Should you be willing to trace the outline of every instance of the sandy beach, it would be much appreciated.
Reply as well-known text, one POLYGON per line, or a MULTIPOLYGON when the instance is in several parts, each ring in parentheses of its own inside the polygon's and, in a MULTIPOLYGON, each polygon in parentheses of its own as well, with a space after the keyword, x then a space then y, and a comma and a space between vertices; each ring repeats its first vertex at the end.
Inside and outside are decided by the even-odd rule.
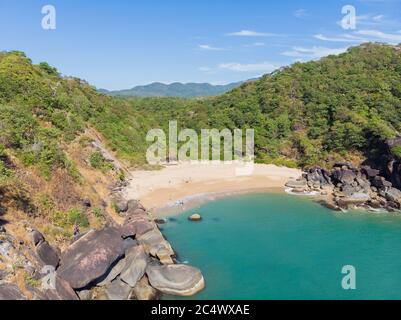
POLYGON ((242 165, 234 164, 197 164, 183 163, 176 165, 169 166, 157 171, 131 171, 132 177, 129 182, 129 186, 124 191, 124 197, 131 199, 136 199, 140 200, 142 204, 152 212, 160 216, 169 212, 187 210, 194 206, 193 205, 204 201, 235 194, 239 194, 262 191, 283 191, 285 183, 291 178, 298 178, 302 173, 300 170, 272 165, 255 164, 254 169, 252 174, 247 176, 238 176, 238 169, 242 165))

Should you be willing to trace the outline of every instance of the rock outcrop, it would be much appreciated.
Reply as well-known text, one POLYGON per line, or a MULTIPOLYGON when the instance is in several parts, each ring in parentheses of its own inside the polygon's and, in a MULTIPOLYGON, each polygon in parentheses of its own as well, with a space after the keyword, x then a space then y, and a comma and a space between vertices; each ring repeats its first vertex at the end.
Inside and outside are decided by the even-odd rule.
POLYGON ((191 296, 197 293, 203 289, 205 285, 204 279, 199 269, 194 268, 186 265, 162 265, 150 264, 146 271, 150 284, 160 292, 171 295, 184 296, 191 296))
POLYGON ((61 253, 59 249, 51 245, 39 231, 27 227, 31 246, 26 248, 30 260, 20 253, 20 243, 7 234, 4 227, 1 231, 0 244, 0 254, 4 263, 11 267, 15 261, 22 263, 26 274, 32 281, 22 289, 8 281, 8 271, 0 267, 0 300, 5 299, 15 300, 24 298, 46 300, 90 300, 94 299, 103 300, 144 300, 157 299, 161 292, 187 296, 199 292, 204 286, 203 276, 198 269, 187 266, 174 264, 175 254, 171 246, 163 236, 154 220, 138 201, 130 201, 126 204, 120 203, 125 222, 121 225, 114 223, 101 230, 92 230, 76 238, 72 244, 61 253), (45 287, 37 286, 32 283, 42 283, 46 279, 45 287), (29 294, 25 295, 25 289, 29 294))
POLYGON ((109 227, 100 231, 91 231, 77 241, 62 254, 60 267, 57 271, 59 276, 65 280, 75 289, 82 289, 104 276, 113 264, 124 255, 124 245, 123 240, 118 229, 113 227, 109 227))
POLYGON ((381 171, 368 166, 364 166, 357 168, 348 163, 337 163, 332 170, 327 170, 320 168, 312 168, 299 179, 290 181, 285 185, 295 192, 304 193, 317 192, 326 197, 325 206, 331 209, 337 210, 355 208, 359 207, 364 208, 372 208, 376 209, 381 208, 390 211, 401 209, 401 191, 393 187, 393 184, 384 177, 380 175, 381 171))
POLYGON ((0 300, 26 300, 26 296, 25 298, 23 295, 17 286, 12 284, 3 284, 1 285, 0 286, 0 300))

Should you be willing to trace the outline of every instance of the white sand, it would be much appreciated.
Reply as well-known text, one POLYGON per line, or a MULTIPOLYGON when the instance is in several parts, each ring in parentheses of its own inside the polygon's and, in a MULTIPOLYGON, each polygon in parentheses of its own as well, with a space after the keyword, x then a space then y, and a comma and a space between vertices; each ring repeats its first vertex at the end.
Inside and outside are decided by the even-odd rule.
POLYGON ((212 194, 228 194, 243 193, 260 190, 268 190, 279 189, 284 190, 285 183, 291 178, 297 178, 303 173, 299 170, 271 165, 254 164, 254 169, 252 174, 248 176, 238 176, 237 168, 243 168, 243 166, 236 164, 196 164, 184 163, 178 165, 168 166, 161 170, 157 171, 135 171, 131 172, 133 178, 130 180, 130 184, 124 191, 124 196, 128 199, 138 199, 145 207, 154 212, 159 208, 171 207, 175 206, 181 201, 186 202, 191 199, 212 194))

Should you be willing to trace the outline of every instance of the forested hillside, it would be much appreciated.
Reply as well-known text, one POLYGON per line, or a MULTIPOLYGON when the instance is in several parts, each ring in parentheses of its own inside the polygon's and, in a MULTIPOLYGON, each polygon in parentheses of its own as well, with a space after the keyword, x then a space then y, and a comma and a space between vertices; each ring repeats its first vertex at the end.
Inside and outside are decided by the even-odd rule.
MULTIPOLYGON (((160 122, 178 118, 181 124, 197 128, 255 128, 256 148, 259 161, 280 163, 289 165, 306 166, 344 159, 362 162, 366 158, 374 158, 377 153, 381 153, 381 143, 397 135, 401 128, 401 47, 376 44, 367 44, 351 49, 342 55, 326 57, 318 61, 295 64, 264 76, 261 80, 248 83, 224 95, 199 102, 182 103, 172 100, 139 100, 131 102, 136 108, 143 107, 142 114, 155 115, 160 122)), ((395 148, 394 153, 401 154, 395 148)))
POLYGON ((59 147, 73 140, 88 127, 93 127, 103 134, 112 150, 116 151, 119 156, 139 165, 144 163, 146 146, 144 138, 148 129, 154 127, 167 128, 168 120, 178 120, 181 127, 202 128, 254 128, 256 132, 256 147, 259 161, 281 161, 288 164, 301 165, 311 165, 333 157, 370 156, 378 142, 395 136, 401 129, 401 48, 392 46, 369 44, 351 49, 342 55, 328 57, 316 62, 298 63, 265 76, 260 80, 245 84, 231 92, 218 97, 201 100, 190 100, 174 98, 154 98, 121 100, 100 94, 88 84, 76 78, 62 78, 54 68, 45 63, 35 65, 21 52, 1 53, 0 58, 0 108, 2 153, 6 149, 13 152, 27 165, 38 165, 46 176, 56 167, 73 168, 59 147))

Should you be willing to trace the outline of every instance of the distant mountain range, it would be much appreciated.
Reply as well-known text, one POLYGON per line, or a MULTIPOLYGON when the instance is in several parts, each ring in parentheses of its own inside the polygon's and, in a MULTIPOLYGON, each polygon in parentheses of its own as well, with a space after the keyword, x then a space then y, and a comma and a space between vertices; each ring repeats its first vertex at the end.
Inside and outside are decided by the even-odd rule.
POLYGON ((179 97, 186 98, 201 97, 216 96, 230 91, 233 89, 238 87, 246 81, 242 81, 223 85, 214 85, 207 83, 179 83, 165 84, 157 82, 148 85, 135 87, 131 89, 116 91, 110 91, 103 89, 99 89, 100 92, 113 96, 128 97, 179 97))

